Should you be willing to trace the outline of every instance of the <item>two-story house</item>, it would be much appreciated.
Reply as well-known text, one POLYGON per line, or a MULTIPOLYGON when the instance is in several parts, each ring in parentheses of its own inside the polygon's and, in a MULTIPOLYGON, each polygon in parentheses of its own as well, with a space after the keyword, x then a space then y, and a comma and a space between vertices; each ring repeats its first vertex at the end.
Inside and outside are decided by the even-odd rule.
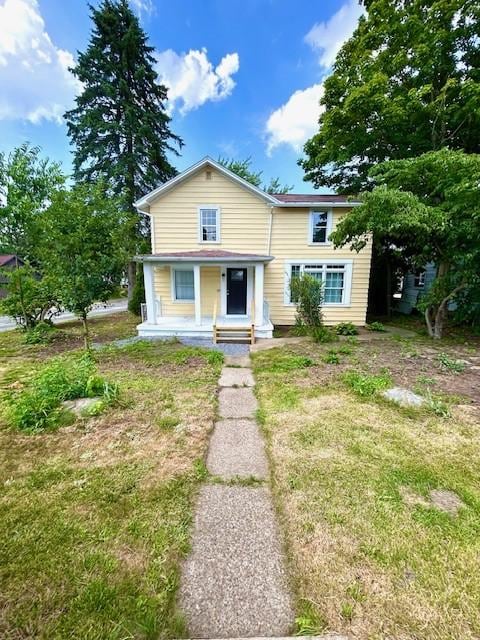
POLYGON ((345 249, 335 249, 329 240, 329 235, 343 214, 356 205, 341 195, 271 195, 255 187, 213 160, 207 157, 137 201, 136 208, 150 217, 152 253, 136 257, 143 263, 145 285, 146 313, 138 329, 139 335, 239 337, 254 329, 254 338, 272 337, 273 325, 292 325, 295 321, 295 306, 290 294, 290 278, 306 272, 322 280, 324 287, 324 321, 329 325, 347 321, 363 326, 366 315, 371 255, 371 244, 358 253, 345 249))

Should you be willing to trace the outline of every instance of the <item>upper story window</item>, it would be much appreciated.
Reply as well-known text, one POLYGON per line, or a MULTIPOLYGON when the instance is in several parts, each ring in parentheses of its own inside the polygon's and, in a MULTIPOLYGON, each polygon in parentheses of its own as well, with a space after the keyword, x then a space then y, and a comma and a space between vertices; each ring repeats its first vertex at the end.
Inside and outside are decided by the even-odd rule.
POLYGON ((199 208, 199 242, 204 243, 216 243, 220 242, 220 211, 219 207, 210 205, 205 205, 200 207, 199 208))
POLYGON ((332 213, 328 210, 311 210, 310 215, 309 240, 309 244, 326 244, 328 241, 328 237, 331 232, 332 224, 332 213))

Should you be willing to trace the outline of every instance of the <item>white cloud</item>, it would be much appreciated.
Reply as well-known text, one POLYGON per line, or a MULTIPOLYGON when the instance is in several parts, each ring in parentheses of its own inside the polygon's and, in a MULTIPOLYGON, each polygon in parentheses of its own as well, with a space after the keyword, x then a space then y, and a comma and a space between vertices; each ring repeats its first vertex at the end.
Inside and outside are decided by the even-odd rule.
POLYGON ((296 152, 300 151, 305 141, 314 134, 317 128, 319 115, 322 109, 319 102, 323 94, 324 89, 322 84, 316 84, 304 90, 299 90, 292 94, 287 102, 271 114, 266 123, 267 151, 269 155, 278 146, 282 144, 289 144, 296 152))
POLYGON ((321 66, 327 68, 332 66, 335 60, 337 54, 346 40, 350 37, 358 24, 358 20, 364 12, 364 8, 359 4, 358 0, 350 0, 342 6, 328 21, 315 24, 305 37, 305 41, 315 50, 320 52, 319 62, 321 66))
POLYGON ((224 56, 215 68, 208 59, 207 51, 204 47, 202 50, 191 50, 187 53, 180 55, 170 49, 156 54, 157 61, 156 68, 160 81, 168 87, 168 95, 171 109, 178 107, 182 114, 195 109, 208 101, 216 101, 221 100, 229 96, 235 86, 235 82, 232 77, 239 69, 239 57, 237 53, 230 53, 224 56))
POLYGON ((143 13, 152 14, 154 10, 153 0, 130 0, 130 4, 132 5, 133 9, 135 9, 140 16, 143 13))
POLYGON ((58 48, 54 45, 45 29, 44 21, 40 14, 37 0, 0 0, 0 119, 24 119, 36 124, 44 119, 61 122, 64 111, 71 106, 80 85, 67 69, 75 63, 72 54, 68 51, 58 48))
MULTIPOLYGON (((265 134, 268 155, 281 144, 289 144, 296 152, 300 151, 305 141, 317 131, 318 119, 323 108, 318 104, 324 90, 322 82, 302 90, 297 90, 289 98, 286 103, 271 113, 266 123, 265 134)), ((319 63, 323 74, 331 67, 337 54, 344 43, 353 33, 364 10, 357 0, 348 0, 328 21, 315 24, 305 37, 306 41, 314 51, 320 52, 319 63)))

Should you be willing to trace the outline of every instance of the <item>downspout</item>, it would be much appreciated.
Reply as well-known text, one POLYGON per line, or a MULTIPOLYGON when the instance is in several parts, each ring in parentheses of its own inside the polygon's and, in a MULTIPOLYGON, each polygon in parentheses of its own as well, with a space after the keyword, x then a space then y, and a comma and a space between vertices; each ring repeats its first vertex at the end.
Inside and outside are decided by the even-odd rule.
POLYGON ((270 209, 269 226, 268 232, 267 251, 267 255, 270 255, 272 238, 273 217, 273 209, 274 205, 270 205, 270 209))

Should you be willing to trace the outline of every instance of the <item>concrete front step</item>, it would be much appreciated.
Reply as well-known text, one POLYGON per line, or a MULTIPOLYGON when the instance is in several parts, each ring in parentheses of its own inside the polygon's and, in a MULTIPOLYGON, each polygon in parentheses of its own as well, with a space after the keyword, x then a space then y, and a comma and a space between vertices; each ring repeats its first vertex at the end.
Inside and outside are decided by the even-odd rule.
POLYGON ((289 596, 286 573, 270 493, 266 488, 217 485, 207 485, 201 490, 195 518, 192 553, 184 563, 179 599, 191 638, 226 638, 276 636, 285 636, 293 630, 294 614, 289 596))
POLYGON ((251 388, 241 388, 221 387, 219 394, 219 414, 221 418, 249 418, 253 419, 258 406, 255 396, 251 388))
POLYGON ((253 375, 250 368, 239 368, 241 367, 234 368, 225 366, 222 370, 220 379, 218 383, 220 387, 253 387, 255 383, 254 380, 253 375))
POLYGON ((211 438, 207 461, 207 468, 210 473, 225 480, 236 478, 255 478, 261 480, 266 479, 268 474, 268 466, 264 450, 263 440, 255 421, 244 419, 230 419, 217 422, 211 438))
POLYGON ((238 367, 247 368, 251 366, 251 360, 249 355, 225 355, 225 366, 230 367, 238 367))

